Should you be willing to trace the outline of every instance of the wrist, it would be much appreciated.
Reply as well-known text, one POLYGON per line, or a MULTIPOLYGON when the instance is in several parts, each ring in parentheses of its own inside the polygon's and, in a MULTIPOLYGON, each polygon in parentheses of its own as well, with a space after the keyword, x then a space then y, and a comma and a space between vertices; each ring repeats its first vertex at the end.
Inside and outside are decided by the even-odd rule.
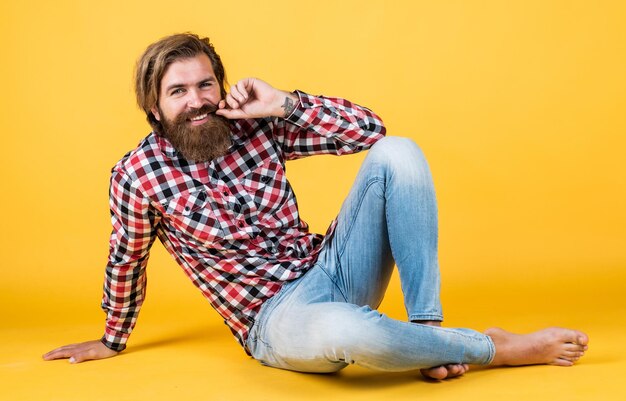
POLYGON ((278 98, 277 106, 274 116, 282 118, 286 118, 293 113, 299 101, 298 96, 293 93, 284 91, 280 91, 278 98))
POLYGON ((106 348, 110 350, 118 353, 122 351, 126 348, 126 344, 115 343, 107 340, 106 335, 106 334, 101 337, 100 341, 106 348))

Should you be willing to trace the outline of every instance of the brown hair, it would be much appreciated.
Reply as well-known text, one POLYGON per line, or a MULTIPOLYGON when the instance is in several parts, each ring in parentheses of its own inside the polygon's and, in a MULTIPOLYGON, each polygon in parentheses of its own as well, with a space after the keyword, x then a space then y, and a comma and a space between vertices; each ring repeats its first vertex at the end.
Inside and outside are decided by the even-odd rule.
POLYGON ((156 131, 160 131, 161 125, 150 110, 157 105, 160 92, 160 86, 162 78, 169 65, 180 59, 191 58, 203 53, 209 57, 217 80, 220 86, 221 96, 225 97, 226 74, 220 57, 207 37, 203 38, 191 33, 182 33, 165 37, 150 45, 138 60, 135 71, 135 89, 138 106, 146 113, 148 122, 156 131))

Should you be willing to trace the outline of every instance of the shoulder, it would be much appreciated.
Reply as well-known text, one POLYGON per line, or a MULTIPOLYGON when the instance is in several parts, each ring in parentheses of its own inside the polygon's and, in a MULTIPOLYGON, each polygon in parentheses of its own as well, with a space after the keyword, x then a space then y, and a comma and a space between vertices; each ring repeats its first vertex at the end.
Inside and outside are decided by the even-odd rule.
POLYGON ((153 168, 164 161, 164 153, 159 145, 158 137, 154 133, 150 133, 149 135, 142 139, 136 147, 128 152, 113 166, 111 170, 113 174, 120 173, 133 177, 139 177, 145 174, 147 169, 153 168))
POLYGON ((136 147, 125 154, 111 169, 111 183, 121 183, 130 188, 134 188, 149 197, 155 192, 154 186, 158 186, 158 182, 153 181, 154 177, 165 176, 166 170, 170 169, 168 161, 169 160, 167 144, 161 143, 164 141, 153 133, 142 139, 136 147))

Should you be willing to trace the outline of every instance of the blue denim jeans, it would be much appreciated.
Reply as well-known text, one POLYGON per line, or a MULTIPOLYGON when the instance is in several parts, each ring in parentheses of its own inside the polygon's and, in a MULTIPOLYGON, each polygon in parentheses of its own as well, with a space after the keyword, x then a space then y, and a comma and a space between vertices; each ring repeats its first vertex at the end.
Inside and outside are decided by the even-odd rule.
POLYGON ((439 296, 440 279, 437 253, 438 229, 436 200, 431 175, 425 158, 415 143, 406 138, 388 137, 379 141, 370 149, 353 186, 341 209, 334 235, 321 252, 315 266, 300 278, 288 283, 261 308, 246 344, 253 357, 268 366, 304 372, 335 372, 352 363, 382 371, 402 371, 454 363, 488 364, 493 358, 495 349, 491 338, 473 330, 435 327, 409 322, 415 320, 443 320, 439 296), (398 268, 408 322, 394 320, 375 310, 382 300, 395 263, 398 268))

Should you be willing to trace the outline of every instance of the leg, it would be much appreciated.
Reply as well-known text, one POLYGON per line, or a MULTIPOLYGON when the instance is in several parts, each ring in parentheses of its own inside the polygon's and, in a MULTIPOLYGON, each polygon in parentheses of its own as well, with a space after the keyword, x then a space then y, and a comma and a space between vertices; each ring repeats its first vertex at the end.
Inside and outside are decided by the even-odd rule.
POLYGON ((433 183, 426 160, 414 142, 406 138, 387 137, 375 144, 369 152, 361 168, 353 186, 340 211, 336 230, 326 252, 324 267, 339 288, 346 302, 377 307, 381 301, 391 273, 394 261, 398 268, 409 321, 439 321, 443 319, 439 297, 440 280, 437 253, 437 208, 433 183))
POLYGON ((459 329, 449 329, 393 320, 366 306, 333 301, 333 294, 337 294, 336 285, 319 264, 300 279, 292 283, 264 306, 259 315, 248 340, 248 346, 254 358, 269 366, 298 371, 324 373, 337 371, 352 363, 377 370, 390 371, 412 370, 443 364, 460 364, 465 361, 469 363, 486 364, 492 359, 495 350, 489 338, 473 330, 459 329))
MULTIPOLYGON (((413 141, 407 139, 388 137, 377 143, 370 151, 362 166, 352 189, 343 205, 338 218, 338 225, 330 247, 338 256, 338 260, 326 265, 338 267, 336 271, 330 272, 344 292, 346 301, 361 305, 377 306, 381 300, 391 272, 391 252, 398 267, 409 321, 438 326, 443 317, 439 300, 438 233, 437 208, 434 187, 428 165, 422 153, 413 141)), ((468 369, 467 364, 457 364, 422 371, 424 375, 439 379, 464 374, 468 369)))
POLYGON ((442 321, 439 297, 439 272, 437 258, 437 211, 432 179, 424 157, 412 141, 401 138, 384 138, 371 149, 341 210, 335 234, 320 255, 317 266, 288 291, 289 295, 269 302, 278 304, 263 310, 250 348, 256 348, 252 355, 270 365, 305 371, 333 371, 351 362, 381 370, 406 370, 452 363, 458 374, 465 370, 463 361, 488 361, 493 353, 493 346, 486 336, 470 330, 445 329, 392 320, 370 309, 380 304, 391 273, 394 258, 399 269, 407 312, 410 320, 429 321, 442 321))
POLYGON ((398 266, 409 320, 438 321, 442 319, 439 303, 439 277, 437 261, 437 232, 436 205, 429 172, 421 154, 413 142, 388 137, 372 148, 340 213, 336 233, 321 254, 317 265, 302 278, 292 283, 264 306, 251 333, 248 344, 253 356, 271 366, 310 372, 334 372, 352 362, 380 370, 402 370, 437 367, 423 370, 426 376, 440 378, 461 374, 467 369, 466 363, 487 364, 570 363, 582 355, 586 347, 586 336, 578 332, 562 329, 551 329, 526 336, 519 336, 493 328, 484 335, 471 330, 438 328, 392 320, 365 306, 377 306, 381 300, 391 272, 393 255, 398 266))

